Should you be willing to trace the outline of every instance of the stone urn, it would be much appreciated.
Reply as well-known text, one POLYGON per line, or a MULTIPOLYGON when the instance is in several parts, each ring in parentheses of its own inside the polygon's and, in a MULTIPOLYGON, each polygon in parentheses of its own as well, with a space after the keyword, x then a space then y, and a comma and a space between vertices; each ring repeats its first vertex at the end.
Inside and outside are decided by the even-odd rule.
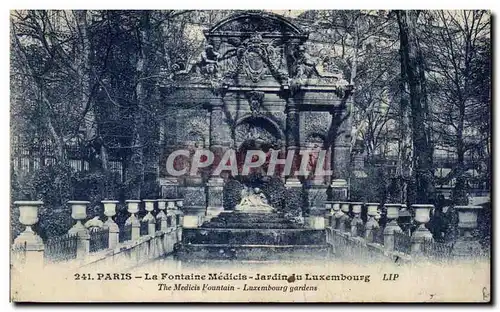
POLYGON ((175 210, 176 208, 176 200, 174 199, 167 199, 167 210, 175 210))
POLYGON ((413 204, 412 207, 415 213, 414 219, 420 224, 425 224, 429 222, 430 220, 430 212, 434 207, 433 205, 429 204, 413 204))
POLYGON ((131 226, 131 240, 134 241, 140 238, 140 222, 137 216, 136 215, 139 211, 139 206, 140 200, 126 200, 127 208, 127 210, 130 214, 129 218, 126 220, 125 224, 131 226))
POLYGON ((478 226, 477 221, 479 211, 482 209, 482 206, 455 206, 454 208, 458 214, 458 228, 462 230, 466 233, 469 233, 478 226))
POLYGON ((154 235, 156 230, 156 220, 152 213, 154 210, 154 203, 157 201, 153 199, 144 199, 143 201, 145 204, 145 209, 148 213, 143 217, 142 222, 146 222, 148 225, 148 235, 154 235))
POLYGON ((104 215, 108 218, 106 222, 108 221, 112 221, 112 216, 113 218, 116 214, 116 207, 119 202, 120 201, 110 200, 104 200, 100 202, 103 204, 104 208, 104 215))
POLYGON ((156 201, 157 200, 149 199, 144 199, 143 201, 145 204, 145 209, 147 212, 148 213, 144 216, 142 221, 144 222, 153 223, 153 224, 155 223, 155 219, 152 213, 154 210, 154 204, 156 201))
POLYGON ((484 207, 480 206, 455 206, 454 208, 458 214, 458 228, 461 233, 460 237, 458 238, 453 247, 453 255, 456 257, 476 257, 482 255, 482 248, 477 238, 473 236, 473 231, 477 228, 478 224, 477 220, 479 211, 484 207))
POLYGON ((419 224, 417 228, 413 233, 411 237, 412 247, 412 253, 417 253, 421 252, 421 246, 425 240, 433 240, 432 233, 424 226, 430 219, 430 211, 435 207, 431 204, 413 204, 412 207, 415 213, 414 220, 419 224))
POLYGON ((33 231, 32 226, 36 224, 39 220, 38 217, 39 207, 43 205, 43 201, 15 201, 14 205, 18 206, 20 213, 19 221, 26 227, 24 232, 21 233, 14 241, 14 245, 22 245, 26 244, 26 248, 27 250, 32 246, 41 248, 43 251, 43 242, 41 238, 33 231))
POLYGON ((133 225, 137 224, 139 220, 138 219, 136 215, 139 211, 139 206, 140 200, 126 200, 127 207, 127 211, 131 214, 129 218, 126 220, 126 224, 128 225, 132 224, 133 225))
POLYGON ((68 201, 68 203, 71 207, 71 217, 78 222, 68 231, 68 234, 72 234, 85 235, 88 233, 86 228, 82 223, 83 220, 86 219, 87 215, 86 211, 87 207, 90 203, 89 201, 68 201))
POLYGON ((398 219, 400 210, 402 205, 400 204, 385 204, 386 212, 386 216, 389 221, 390 219, 390 222, 395 221, 398 219))

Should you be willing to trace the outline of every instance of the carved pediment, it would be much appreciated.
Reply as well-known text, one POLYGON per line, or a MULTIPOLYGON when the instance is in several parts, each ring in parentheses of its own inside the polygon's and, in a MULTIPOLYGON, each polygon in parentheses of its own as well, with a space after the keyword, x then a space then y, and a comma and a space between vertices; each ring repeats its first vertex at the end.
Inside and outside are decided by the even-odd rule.
POLYGON ((207 43, 204 49, 195 60, 185 66, 184 70, 176 71, 167 78, 174 83, 185 82, 209 85, 215 90, 222 90, 228 86, 254 85, 259 84, 270 86, 284 86, 293 90, 297 90, 304 85, 338 87, 338 93, 341 97, 347 84, 337 67, 328 60, 318 61, 316 57, 309 55, 304 44, 308 36, 298 27, 282 16, 265 12, 244 12, 230 17, 218 23, 205 33, 207 43))
POLYGON ((289 35, 295 35, 302 36, 306 35, 302 30, 283 17, 274 14, 263 12, 244 12, 232 16, 214 25, 206 34, 207 37, 222 35, 240 35, 246 33, 255 33, 289 35))

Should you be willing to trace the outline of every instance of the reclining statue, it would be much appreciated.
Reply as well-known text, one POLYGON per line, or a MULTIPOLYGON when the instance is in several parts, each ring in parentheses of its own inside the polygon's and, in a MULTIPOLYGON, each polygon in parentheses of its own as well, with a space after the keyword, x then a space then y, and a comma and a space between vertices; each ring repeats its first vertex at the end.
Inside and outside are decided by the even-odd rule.
POLYGON ((243 189, 241 193, 242 198, 239 204, 234 208, 235 212, 256 213, 269 213, 274 212, 274 208, 269 205, 266 196, 262 193, 260 189, 256 187, 252 190, 248 191, 247 189, 243 189))

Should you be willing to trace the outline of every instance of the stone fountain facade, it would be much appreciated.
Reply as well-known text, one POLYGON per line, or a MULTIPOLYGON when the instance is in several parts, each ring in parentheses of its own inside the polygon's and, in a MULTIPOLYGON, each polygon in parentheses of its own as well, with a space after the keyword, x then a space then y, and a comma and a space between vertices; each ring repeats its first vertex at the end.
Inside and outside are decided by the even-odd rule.
POLYGON ((234 178, 223 172, 220 176, 207 175, 202 172, 196 176, 176 177, 169 176, 164 169, 167 155, 177 149, 188 149, 193 153, 198 149, 208 148, 218 157, 228 149, 238 150, 259 143, 265 147, 298 153, 301 149, 322 148, 328 149, 327 161, 333 172, 333 177, 309 180, 305 177, 295 176, 278 177, 286 188, 295 190, 305 199, 304 212, 309 215, 319 215, 325 199, 345 200, 347 195, 347 171, 349 166, 351 142, 351 124, 349 112, 352 87, 344 79, 335 64, 329 64, 308 54, 308 34, 281 16, 260 12, 245 12, 223 20, 205 32, 206 47, 197 59, 187 64, 178 64, 178 71, 165 78, 160 92, 165 106, 165 135, 163 141, 163 158, 160 162, 160 180, 163 196, 172 198, 184 197, 185 228, 196 227, 231 208, 223 205, 228 181, 234 178))

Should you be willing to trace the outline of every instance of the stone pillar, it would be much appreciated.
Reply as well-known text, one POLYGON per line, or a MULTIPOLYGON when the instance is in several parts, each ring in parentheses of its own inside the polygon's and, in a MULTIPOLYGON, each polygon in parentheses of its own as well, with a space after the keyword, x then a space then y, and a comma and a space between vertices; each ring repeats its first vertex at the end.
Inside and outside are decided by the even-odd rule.
POLYGON ((165 232, 167 231, 167 216, 165 212, 166 208, 167 200, 165 199, 159 199, 157 200, 159 212, 156 217, 158 223, 159 220, 160 224, 160 231, 165 232))
POLYGON ((71 207, 72 213, 71 215, 74 220, 76 220, 76 224, 68 231, 68 234, 73 235, 77 235, 78 238, 77 243, 77 259, 83 259, 88 256, 89 252, 90 244, 90 235, 88 229, 82 224, 82 220, 84 220, 87 216, 86 212, 87 206, 91 202, 87 201, 68 201, 68 203, 71 207))
POLYGON ((333 216, 333 202, 329 201, 325 201, 325 227, 332 227, 332 229, 334 225, 333 216))
POLYGON ((341 210, 343 213, 339 220, 340 224, 339 229, 341 232, 346 232, 350 223, 351 217, 350 219, 349 213, 349 209, 350 205, 349 202, 342 202, 340 203, 341 207, 341 210))
POLYGON ((334 202, 333 206, 334 216, 334 228, 336 229, 340 229, 340 220, 344 214, 340 209, 341 203, 339 202, 334 202))
POLYGON ((15 201, 14 205, 18 207, 20 212, 19 221, 26 227, 24 231, 17 236, 14 241, 13 248, 15 249, 19 248, 24 249, 24 254, 21 258, 23 262, 22 264, 27 268, 37 270, 43 268, 44 256, 43 254, 44 250, 44 245, 41 237, 34 232, 32 228, 38 221, 38 213, 39 207, 44 203, 41 201, 15 201))
POLYGON ((333 178, 331 183, 331 187, 333 199, 340 200, 347 200, 349 186, 347 182, 348 181, 350 164, 351 142, 351 115, 348 110, 351 105, 351 100, 349 99, 346 105, 347 109, 336 110, 332 111, 332 121, 337 127, 336 135, 333 150, 333 165, 332 169, 333 173, 333 178))
POLYGON ((397 220, 399 216, 399 210, 401 206, 400 204, 385 204, 386 212, 387 223, 384 229, 383 236, 384 234, 384 247, 386 251, 393 251, 395 242, 394 237, 394 233, 402 233, 402 229, 399 226, 397 220))
MULTIPOLYGON (((211 177, 207 183, 207 202, 208 206, 207 207, 206 216, 205 220, 208 221, 212 218, 220 214, 224 210, 223 203, 223 192, 224 182, 221 177, 211 177)), ((192 227, 196 227, 200 226, 199 221, 196 221, 196 225, 192 227)), ((200 218, 196 215, 195 218, 197 220, 200 218)))
POLYGON ((418 227, 413 233, 411 237, 411 253, 416 255, 420 254, 422 250, 422 246, 425 240, 433 240, 432 233, 424 225, 429 222, 430 218, 430 211, 434 206, 430 204, 413 204, 412 207, 415 213, 415 221, 419 223, 418 227))
POLYGON ((378 209, 379 203, 367 203, 367 212, 368 218, 365 227, 365 240, 370 243, 374 241, 374 239, 375 231, 379 230, 380 227, 377 220, 376 221, 376 217, 378 214, 378 209))
POLYGON ((182 210, 183 204, 183 199, 177 199, 176 202, 176 222, 177 242, 183 241, 182 240, 182 232, 184 220, 182 219, 184 218, 182 210), (177 221, 178 219, 178 223, 177 221))
POLYGON ((286 114, 286 146, 287 156, 290 152, 294 155, 292 168, 290 174, 286 177, 286 181, 285 186, 288 188, 298 188, 302 186, 298 178, 295 174, 295 171, 299 169, 300 163, 299 155, 300 145, 300 131, 299 112, 297 104, 295 99, 291 98, 287 99, 286 114))
POLYGON ((155 218, 152 213, 154 210, 154 204, 156 200, 150 199, 144 199, 143 201, 145 204, 145 209, 148 213, 143 217, 142 222, 147 222, 148 226, 148 235, 152 236, 156 235, 155 234, 156 229, 155 218))
POLYGON ((452 255, 455 257, 476 257, 482 254, 482 249, 481 245, 476 237, 474 237, 473 232, 478 226, 477 221, 479 211, 484 207, 480 206, 455 206, 454 208, 458 214, 458 222, 459 236, 453 246, 452 255))
POLYGON ((127 225, 131 225, 131 240, 134 241, 139 239, 140 237, 140 222, 136 214, 139 210, 139 206, 140 200, 126 200, 127 206, 127 211, 131 214, 129 218, 127 219, 125 224, 127 225))
MULTIPOLYGON (((224 102, 222 98, 212 99, 211 105, 210 118, 210 149, 214 154, 214 158, 213 167, 217 166, 222 156, 231 145, 231 141, 230 130, 226 120, 225 114, 223 110, 224 102)), ((212 175, 207 182, 207 204, 206 219, 207 221, 216 216, 224 210, 223 205, 223 192, 224 180, 219 176, 212 175)), ((190 215, 190 212, 185 215, 190 215)), ((200 224, 196 224, 196 227, 200 224)))
POLYGON ((118 245, 119 241, 119 231, 120 233, 119 227, 113 219, 116 214, 116 205, 120 202, 112 200, 104 200, 100 202, 104 205, 104 213, 107 219, 104 223, 104 228, 107 228, 109 232, 109 244, 108 249, 114 249, 118 245))
POLYGON ((363 226, 363 220, 361 219, 361 215, 362 207, 363 203, 358 202, 355 202, 351 203, 352 207, 352 211, 354 215, 353 219, 351 221, 351 236, 354 237, 358 236, 361 233, 358 233, 358 226, 363 226))
POLYGON ((176 227, 177 226, 175 222, 176 222, 175 218, 176 204, 176 199, 167 199, 167 216, 172 216, 172 222, 171 226, 174 227, 176 227))

